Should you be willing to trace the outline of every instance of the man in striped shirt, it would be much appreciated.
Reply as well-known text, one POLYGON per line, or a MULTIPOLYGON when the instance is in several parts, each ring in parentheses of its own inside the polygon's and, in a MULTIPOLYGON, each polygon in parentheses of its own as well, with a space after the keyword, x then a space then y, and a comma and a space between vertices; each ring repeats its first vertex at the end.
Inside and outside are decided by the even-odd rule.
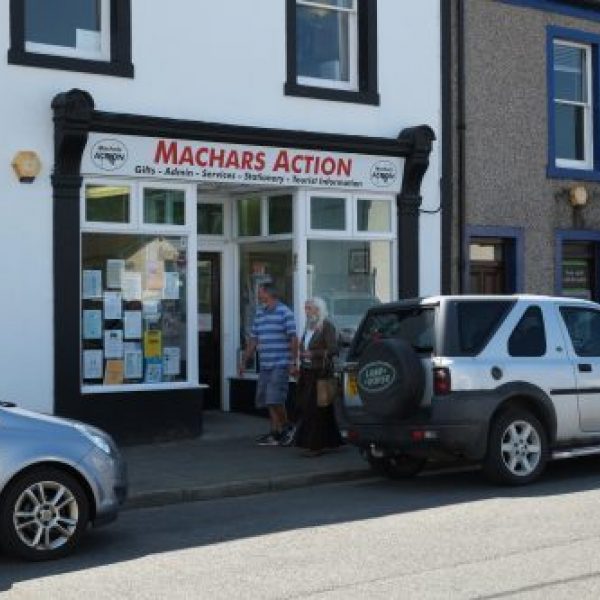
POLYGON ((288 421, 285 403, 288 395, 289 377, 297 375, 298 341, 295 321, 293 313, 286 305, 279 301, 277 293, 273 285, 269 283, 264 283, 258 287, 258 300, 262 306, 256 312, 248 344, 245 350, 239 370, 241 376, 245 369, 245 365, 256 349, 258 349, 259 363, 259 376, 256 393, 256 407, 268 409, 271 422, 271 433, 259 439, 260 445, 288 445, 293 438, 294 428, 288 421))

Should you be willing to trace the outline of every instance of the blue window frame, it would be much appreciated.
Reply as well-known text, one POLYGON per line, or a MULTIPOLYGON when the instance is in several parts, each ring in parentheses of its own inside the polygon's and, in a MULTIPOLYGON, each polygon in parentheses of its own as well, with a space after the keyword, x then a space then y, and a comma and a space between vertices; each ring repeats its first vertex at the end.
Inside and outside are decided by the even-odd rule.
POLYGON ((600 88, 600 80, 598 68, 598 50, 600 46, 600 36, 577 30, 552 26, 547 28, 548 130, 548 177, 587 180, 600 180, 600 146, 598 101, 600 88))
POLYGON ((585 298, 596 301, 600 301, 600 232, 587 230, 557 230, 555 234, 555 279, 554 286, 556 295, 560 296, 565 295, 585 298))
POLYGON ((468 258, 468 267, 463 273, 463 288, 466 293, 474 293, 471 280, 472 270, 471 260, 473 247, 482 244, 486 247, 486 241, 489 241, 489 248, 494 247, 501 251, 502 255, 500 259, 502 275, 502 293, 518 293, 524 290, 524 269, 523 265, 524 247, 524 236, 522 228, 514 227, 479 226, 466 227, 466 233, 464 240, 463 255, 468 258))

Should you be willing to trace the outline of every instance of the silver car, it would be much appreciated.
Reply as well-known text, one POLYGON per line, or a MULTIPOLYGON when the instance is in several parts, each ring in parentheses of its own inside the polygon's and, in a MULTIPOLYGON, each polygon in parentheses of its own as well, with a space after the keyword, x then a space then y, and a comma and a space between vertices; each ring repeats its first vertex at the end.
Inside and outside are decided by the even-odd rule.
POLYGON ((113 440, 104 432, 83 423, 39 414, 16 408, 12 403, 0 402, 0 545, 7 553, 31 560, 43 560, 61 557, 72 551, 89 525, 97 526, 114 520, 127 494, 127 480, 125 464, 113 440))

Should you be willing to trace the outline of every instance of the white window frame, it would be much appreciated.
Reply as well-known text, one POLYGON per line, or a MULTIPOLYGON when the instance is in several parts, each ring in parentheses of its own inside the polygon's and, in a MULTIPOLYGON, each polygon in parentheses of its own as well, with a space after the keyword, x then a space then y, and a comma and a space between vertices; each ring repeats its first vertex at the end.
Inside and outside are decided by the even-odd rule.
POLYGON ((203 192, 200 187, 197 191, 197 205, 220 205, 222 209, 223 221, 223 234, 213 234, 197 233, 198 238, 204 242, 223 242, 231 237, 231 217, 229 208, 230 204, 228 196, 216 196, 206 192, 203 192))
POLYGON ((138 214, 139 210, 138 191, 138 185, 134 180, 118 179, 86 178, 81 186, 80 217, 80 224, 82 231, 94 231, 103 232, 108 231, 121 232, 136 229, 136 225, 139 220, 138 214), (129 205, 129 222, 87 221, 86 214, 86 187, 89 185, 95 185, 109 187, 127 187, 130 189, 129 205))
POLYGON ((259 240, 266 241, 270 241, 287 240, 293 238, 294 226, 294 211, 292 208, 292 229, 289 233, 275 234, 270 234, 268 230, 268 198, 275 196, 281 196, 288 195, 292 197, 292 206, 293 206, 295 195, 293 190, 288 188, 283 188, 280 190, 270 190, 267 192, 250 192, 232 195, 233 209, 233 238, 236 242, 245 243, 259 240), (239 200, 248 197, 258 197, 260 200, 260 233, 253 236, 239 236, 239 200))
POLYGON ((306 211, 306 234, 311 237, 318 238, 345 237, 352 236, 353 230, 353 212, 351 206, 352 197, 344 193, 337 193, 329 191, 324 191, 312 190, 307 194, 306 211), (311 219, 311 207, 313 198, 329 198, 344 199, 345 228, 343 230, 339 229, 313 229, 311 219))
MULTIPOLYGON (((343 12, 348 14, 348 28, 349 26, 348 39, 349 81, 343 81, 332 79, 320 78, 297 75, 297 83, 301 85, 342 90, 354 91, 358 91, 358 0, 353 0, 353 8, 337 7, 322 3, 317 0, 296 0, 296 7, 303 6, 337 12, 343 12)), ((297 57, 293 58, 297 61, 297 57)))
MULTIPOLYGON (((555 161, 556 167, 561 168, 583 169, 588 170, 593 168, 593 116, 592 112, 593 102, 592 69, 592 50, 589 44, 577 43, 562 39, 553 39, 553 56, 556 46, 560 45, 579 49, 585 51, 585 69, 587 100, 586 102, 578 102, 558 99, 555 88, 552 100, 555 108, 557 104, 583 107, 584 111, 584 139, 583 143, 584 159, 580 160, 562 159, 557 156, 556 140, 555 143, 555 161)), ((553 57, 553 71, 556 69, 556 63, 553 57)), ((556 120, 555 122, 555 137, 556 135, 556 120)))
MULTIPOLYGON (((196 389, 206 386, 199 384, 197 330, 197 271, 195 267, 198 250, 198 241, 196 219, 196 186, 189 184, 167 183, 159 183, 151 181, 117 180, 110 178, 84 178, 80 196, 82 207, 80 233, 80 257, 82 256, 81 247, 84 234, 126 234, 147 236, 158 235, 186 237, 187 266, 186 333, 187 379, 179 382, 143 383, 114 385, 86 384, 80 377, 79 384, 82 394, 96 394, 162 390, 169 389, 196 389), (130 223, 85 222, 85 188, 86 184, 114 186, 128 186, 132 189, 130 205, 130 223), (143 224, 143 187, 155 188, 160 187, 171 189, 184 189, 186 193, 185 226, 150 224, 143 224)), ((80 333, 79 347, 80 361, 83 356, 83 337, 80 333)), ((82 276, 82 260, 79 261, 80 279, 82 276)), ((83 309, 81 296, 79 306, 80 314, 83 309)))
POLYGON ((394 218, 395 198, 392 196, 381 196, 367 193, 365 194, 357 194, 353 195, 351 203, 352 207, 352 231, 354 236, 361 239, 365 238, 377 240, 380 239, 389 239, 396 234, 396 219, 394 218), (386 231, 360 231, 358 228, 358 201, 362 200, 387 203, 389 207, 389 229, 386 231))
POLYGON ((87 50, 56 45, 32 42, 25 40, 25 51, 40 54, 92 60, 109 62, 111 58, 110 47, 110 6, 111 0, 101 0, 100 29, 100 51, 96 52, 87 50))

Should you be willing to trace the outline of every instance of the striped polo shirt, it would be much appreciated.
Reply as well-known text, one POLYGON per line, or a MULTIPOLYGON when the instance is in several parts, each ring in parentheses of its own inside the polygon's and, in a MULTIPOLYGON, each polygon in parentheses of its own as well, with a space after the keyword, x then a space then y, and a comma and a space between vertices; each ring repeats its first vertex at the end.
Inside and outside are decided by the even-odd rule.
POLYGON ((252 337, 257 340, 261 370, 267 370, 279 367, 288 367, 291 362, 290 346, 290 338, 297 335, 295 322, 293 313, 287 306, 278 301, 276 305, 271 309, 264 307, 258 309, 253 324, 251 332, 252 337))

